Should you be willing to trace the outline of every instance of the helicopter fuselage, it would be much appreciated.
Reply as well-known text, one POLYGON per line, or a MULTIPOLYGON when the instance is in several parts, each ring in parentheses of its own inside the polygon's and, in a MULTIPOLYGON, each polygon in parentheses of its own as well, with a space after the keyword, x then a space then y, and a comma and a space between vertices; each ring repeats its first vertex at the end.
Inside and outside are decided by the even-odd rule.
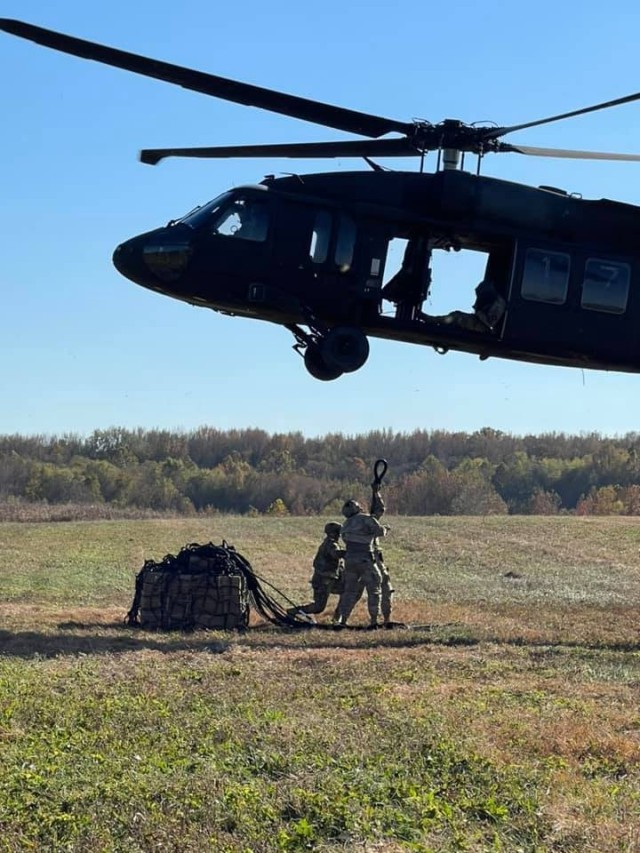
MULTIPOLYGON (((432 346, 441 352, 453 350, 528 361, 634 372, 640 371, 640 303, 638 297, 640 271, 636 248, 640 209, 619 202, 586 200, 549 188, 536 188, 446 169, 432 174, 379 171, 328 173, 265 179, 260 185, 236 188, 168 225, 129 240, 116 249, 113 262, 123 275, 143 286, 181 300, 228 314, 271 321, 290 328, 301 348, 317 346, 332 329, 352 330, 352 334, 432 346), (487 326, 471 315, 431 316, 423 311, 431 283, 430 261, 433 250, 473 250, 487 254, 487 277, 504 303, 495 323, 487 326), (402 238, 408 247, 401 269, 392 279, 385 273, 389 246, 393 238, 402 238)), ((358 368, 350 358, 353 343, 343 337, 344 373, 358 368)))
POLYGON ((466 123, 457 119, 404 121, 302 97, 192 69, 12 19, 0 18, 0 30, 58 51, 227 101, 268 111, 362 137, 358 139, 297 143, 142 149, 139 159, 153 165, 168 157, 364 158, 374 171, 314 174, 265 179, 259 186, 235 189, 176 221, 121 244, 113 255, 117 269, 132 281, 175 298, 222 312, 270 321, 289 328, 311 374, 326 381, 361 368, 369 353, 369 336, 433 346, 439 351, 455 350, 535 362, 640 372, 637 236, 640 208, 608 200, 587 201, 550 188, 535 188, 463 172, 465 153, 482 158, 489 152, 570 159, 640 162, 640 154, 550 148, 505 142, 503 138, 517 132, 640 101, 640 92, 518 124, 466 123), (423 311, 431 285, 431 257, 435 250, 470 250, 486 254, 486 268, 471 312, 455 311, 440 317, 423 311), (401 158, 420 163, 420 173, 384 171, 376 162, 381 158, 401 158), (406 243, 401 269, 388 275, 389 245, 396 239, 406 243), (438 152, 439 171, 423 174, 424 158, 429 151, 438 152))

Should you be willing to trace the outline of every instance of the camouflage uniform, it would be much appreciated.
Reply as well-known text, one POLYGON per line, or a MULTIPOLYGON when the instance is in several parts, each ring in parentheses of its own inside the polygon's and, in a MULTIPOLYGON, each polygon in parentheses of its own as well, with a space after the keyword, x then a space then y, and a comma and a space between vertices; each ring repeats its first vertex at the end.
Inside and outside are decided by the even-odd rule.
MULTIPOLYGON (((381 575, 381 610, 383 621, 387 626, 391 621, 392 603, 394 590, 388 569, 384 562, 383 555, 377 539, 373 542, 374 554, 374 558, 381 575)), ((378 520, 381 518, 385 510, 384 502, 378 492, 374 491, 372 503, 372 510, 371 515, 378 520)), ((358 589, 358 594, 357 601, 362 596, 365 586, 361 580, 358 589)))
MULTIPOLYGON (((341 549, 338 542, 341 526, 337 523, 328 523, 325 527, 326 536, 318 549, 313 562, 314 571, 311 580, 314 601, 298 608, 292 608, 291 611, 301 611, 307 614, 318 614, 324 611, 327 605, 329 594, 340 592, 341 573, 340 560, 345 556, 345 551, 341 549)), ((337 619, 337 607, 332 618, 337 619)))
POLYGON ((382 577, 375 558, 375 545, 377 538, 385 536, 386 530, 373 515, 366 514, 356 501, 347 501, 343 508, 343 513, 346 517, 341 533, 346 546, 344 578, 344 590, 338 603, 339 623, 345 625, 364 588, 366 589, 368 608, 371 626, 376 626, 380 615, 381 603, 381 589, 382 577))
MULTIPOLYGON (((388 569, 384 563, 382 551, 378 548, 376 542, 375 561, 381 575, 381 608, 382 618, 385 625, 391 624, 391 615, 392 611, 394 590, 388 569)), ((364 582, 359 584, 358 597, 358 601, 364 592, 364 582)))

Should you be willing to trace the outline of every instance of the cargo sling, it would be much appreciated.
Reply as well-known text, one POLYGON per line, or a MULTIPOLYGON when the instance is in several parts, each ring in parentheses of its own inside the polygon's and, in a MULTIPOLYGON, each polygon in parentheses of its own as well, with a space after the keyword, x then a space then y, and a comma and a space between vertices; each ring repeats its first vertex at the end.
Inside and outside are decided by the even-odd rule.
POLYGON ((263 589, 263 585, 269 586, 290 604, 284 595, 255 574, 248 560, 224 540, 220 546, 210 543, 206 545, 190 544, 181 549, 178 555, 167 555, 159 562, 147 560, 136 577, 135 593, 132 605, 125 619, 127 625, 148 630, 243 630, 248 628, 251 604, 270 623, 286 627, 309 627, 309 623, 289 614, 285 608, 263 589))

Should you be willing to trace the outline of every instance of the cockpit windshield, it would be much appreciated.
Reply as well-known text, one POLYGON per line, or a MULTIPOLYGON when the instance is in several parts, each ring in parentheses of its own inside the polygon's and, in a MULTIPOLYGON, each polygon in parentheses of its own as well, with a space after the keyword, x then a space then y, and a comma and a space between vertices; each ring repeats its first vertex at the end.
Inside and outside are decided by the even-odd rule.
POLYGON ((185 215, 174 222, 177 223, 186 224, 195 230, 210 221, 212 216, 219 211, 220 207, 233 195, 231 192, 226 192, 203 205, 197 206, 185 215))
POLYGON ((254 195, 230 191, 222 195, 202 206, 196 208, 177 221, 196 230, 206 230, 215 235, 263 243, 267 238, 270 217, 268 202, 254 195))

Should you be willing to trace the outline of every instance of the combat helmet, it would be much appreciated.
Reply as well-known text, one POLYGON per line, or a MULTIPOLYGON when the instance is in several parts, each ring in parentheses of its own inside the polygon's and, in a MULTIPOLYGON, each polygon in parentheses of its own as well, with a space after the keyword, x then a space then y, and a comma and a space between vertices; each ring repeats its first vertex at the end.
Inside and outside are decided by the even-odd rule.
POLYGON ((324 531, 326 535, 338 535, 341 530, 341 525, 336 522, 330 522, 325 525, 324 531))
POLYGON ((348 518, 362 511, 361 505, 354 499, 351 499, 346 501, 342 508, 342 514, 347 518, 348 518))

